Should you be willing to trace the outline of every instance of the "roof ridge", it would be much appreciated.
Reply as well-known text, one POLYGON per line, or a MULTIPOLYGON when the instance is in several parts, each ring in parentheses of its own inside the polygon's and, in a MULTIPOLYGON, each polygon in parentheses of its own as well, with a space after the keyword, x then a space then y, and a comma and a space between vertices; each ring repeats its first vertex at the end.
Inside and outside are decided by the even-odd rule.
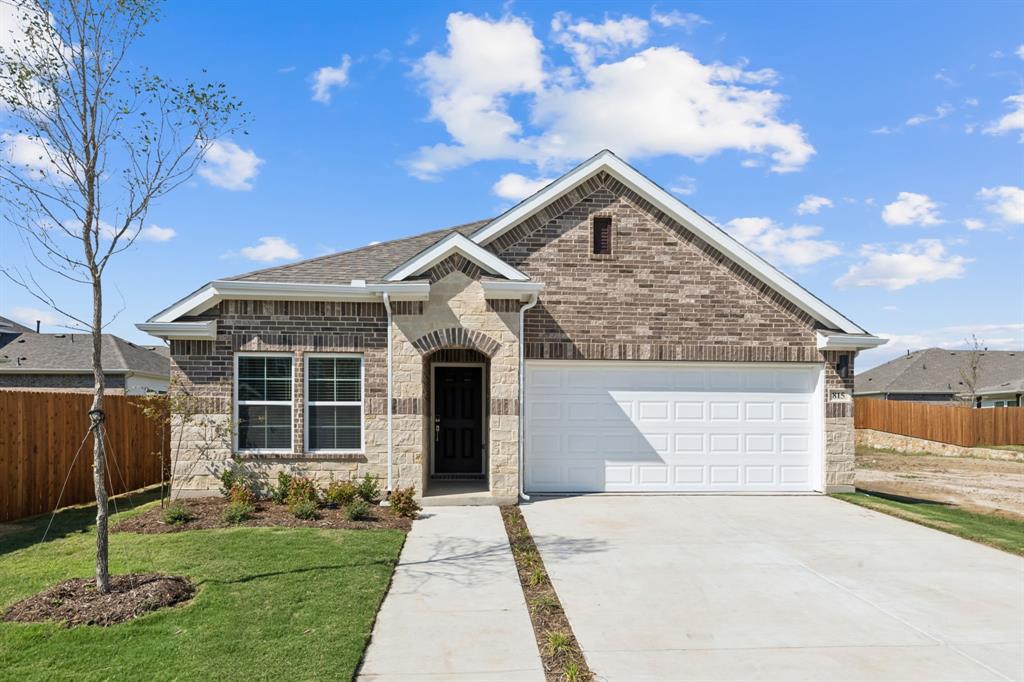
POLYGON ((459 230, 468 226, 489 222, 491 219, 471 221, 450 227, 431 230, 362 246, 351 249, 343 250, 279 265, 255 270, 224 278, 228 280, 235 280, 240 279, 264 272, 283 269, 288 267, 312 263, 344 254, 353 254, 364 250, 377 248, 414 238, 425 237, 434 234, 447 233, 459 230))

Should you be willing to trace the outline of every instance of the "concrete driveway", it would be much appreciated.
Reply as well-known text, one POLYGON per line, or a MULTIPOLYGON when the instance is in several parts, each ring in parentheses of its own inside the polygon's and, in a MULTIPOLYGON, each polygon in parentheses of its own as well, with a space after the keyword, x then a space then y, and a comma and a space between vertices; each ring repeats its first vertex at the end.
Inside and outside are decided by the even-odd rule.
POLYGON ((821 496, 583 496, 540 500, 524 506, 524 513, 587 661, 602 680, 1024 680, 1024 559, 885 515, 821 496))

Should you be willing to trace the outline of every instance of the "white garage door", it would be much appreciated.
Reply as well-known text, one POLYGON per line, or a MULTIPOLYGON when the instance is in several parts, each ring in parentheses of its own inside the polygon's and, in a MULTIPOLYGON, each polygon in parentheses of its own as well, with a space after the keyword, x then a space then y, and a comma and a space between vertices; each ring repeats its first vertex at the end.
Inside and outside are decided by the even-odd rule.
POLYGON ((714 365, 694 363, 586 362, 527 361, 525 484, 527 492, 757 491, 808 491, 821 489, 822 427, 821 366, 714 365))

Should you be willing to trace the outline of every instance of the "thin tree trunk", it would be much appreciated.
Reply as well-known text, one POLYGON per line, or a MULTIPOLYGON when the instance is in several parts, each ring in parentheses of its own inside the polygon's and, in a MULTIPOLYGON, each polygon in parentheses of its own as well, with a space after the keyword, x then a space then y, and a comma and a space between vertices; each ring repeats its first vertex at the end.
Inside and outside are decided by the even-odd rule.
POLYGON ((96 587, 99 592, 105 594, 109 592, 108 539, 108 500, 106 488, 106 462, 104 436, 105 423, 103 411, 105 380, 101 361, 102 343, 102 282, 97 276, 93 278, 93 327, 92 331, 93 353, 92 361, 94 378, 94 397, 90 414, 94 440, 94 487, 97 506, 96 527, 96 587))

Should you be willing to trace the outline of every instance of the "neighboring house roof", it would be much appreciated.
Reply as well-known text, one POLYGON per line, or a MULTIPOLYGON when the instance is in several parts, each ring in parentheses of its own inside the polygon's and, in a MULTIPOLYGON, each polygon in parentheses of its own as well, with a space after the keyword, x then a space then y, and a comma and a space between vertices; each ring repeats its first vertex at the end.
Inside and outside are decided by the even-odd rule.
MULTIPOLYGON (((12 374, 51 373, 64 373, 75 374, 91 371, 92 345, 90 335, 82 333, 74 334, 38 334, 33 332, 20 335, 0 350, 0 372, 12 374)), ((105 373, 118 374, 130 372, 158 377, 169 377, 169 360, 167 356, 147 349, 110 334, 103 334, 101 358, 105 373)))
POLYGON ((1020 378, 1015 380, 1005 381, 1001 383, 983 386, 976 389, 975 393, 980 396, 987 395, 1009 393, 1024 393, 1024 378, 1020 378))
MULTIPOLYGON (((819 348, 853 349, 871 347, 884 343, 836 311, 745 246, 613 154, 605 149, 495 219, 467 224, 340 253, 261 270, 209 283, 157 314, 138 328, 162 337, 207 339, 215 337, 215 324, 177 320, 198 314, 225 299, 335 300, 380 300, 385 295, 406 296, 406 300, 425 300, 430 286, 405 279, 421 270, 422 262, 447 253, 453 244, 461 243, 460 253, 482 265, 485 250, 466 247, 469 242, 482 247, 530 217, 570 201, 572 191, 602 173, 606 173, 664 214, 688 229, 823 325, 824 334, 819 339, 819 348)), ((502 288, 501 292, 508 297, 535 294, 524 287, 502 288)), ((510 272, 503 272, 492 263, 489 271, 516 280, 515 269, 505 263, 510 272)))
MULTIPOLYGON (((854 394, 861 395, 879 393, 948 394, 957 395, 968 389, 960 370, 967 370, 971 351, 931 348, 909 353, 855 376, 854 394)), ((981 357, 978 370, 978 384, 982 386, 996 383, 1009 377, 1019 376, 1024 378, 1024 351, 980 351, 981 357)))

